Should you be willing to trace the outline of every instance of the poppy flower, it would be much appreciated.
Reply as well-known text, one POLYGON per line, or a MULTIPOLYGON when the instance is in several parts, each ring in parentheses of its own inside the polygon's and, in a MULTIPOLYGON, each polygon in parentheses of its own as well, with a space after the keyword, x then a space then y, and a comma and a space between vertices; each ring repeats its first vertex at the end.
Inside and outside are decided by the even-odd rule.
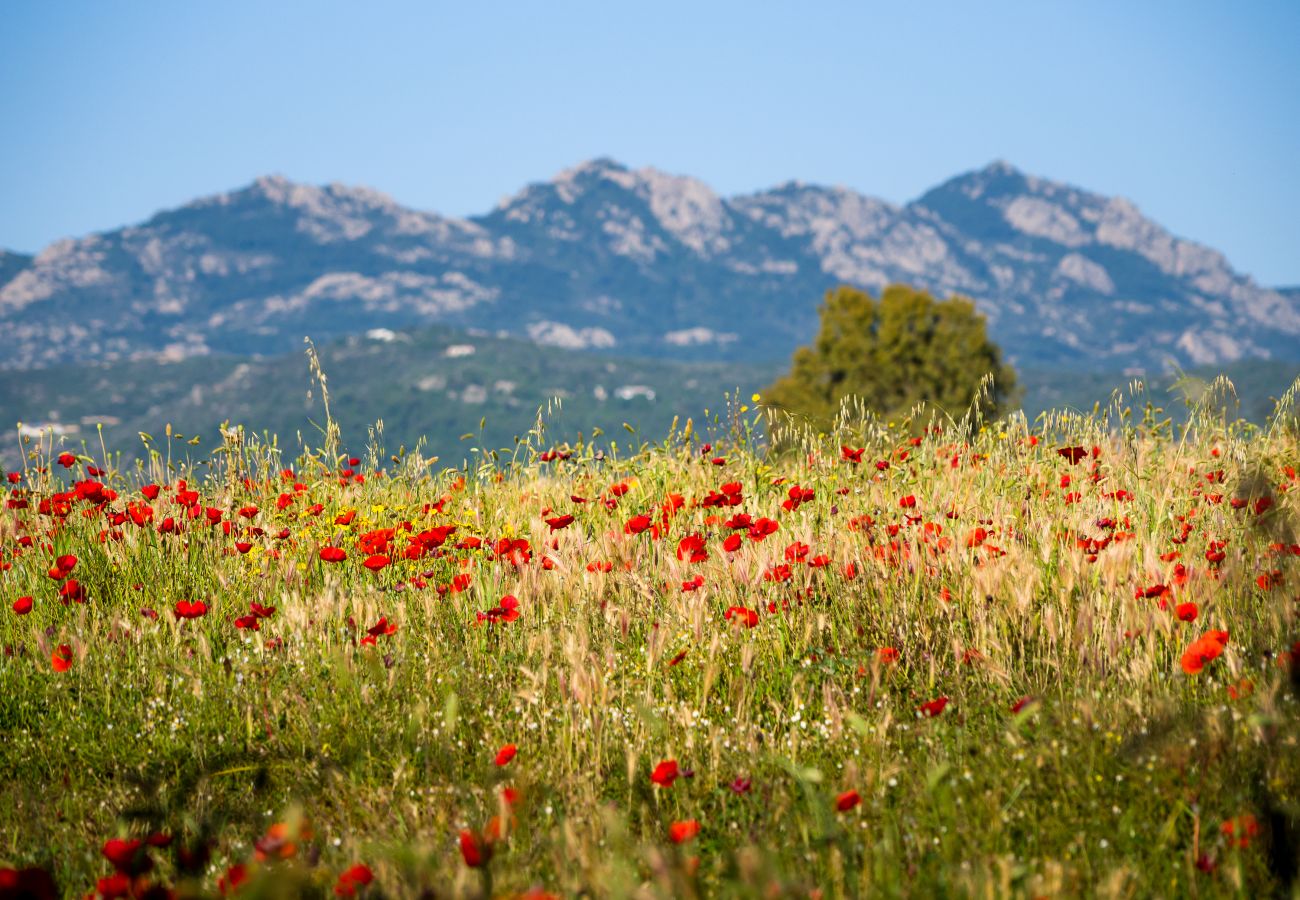
POLYGON ((33 602, 32 596, 23 596, 14 601, 12 605, 13 611, 18 615, 25 615, 31 612, 33 602))
POLYGON ((1197 618, 1199 610, 1197 604, 1193 602, 1185 602, 1177 605, 1175 611, 1178 619, 1185 622, 1194 622, 1197 618))
POLYGON ((1010 708, 1013 714, 1018 714, 1023 710, 1037 702, 1032 696, 1026 695, 1017 700, 1010 708))
POLYGON ((178 619, 194 619, 202 617, 206 615, 208 608, 204 601, 195 601, 181 600, 176 603, 173 610, 174 616, 178 619))
POLYGON ((347 557, 346 551, 341 548, 330 546, 321 548, 319 552, 319 556, 322 561, 334 563, 344 561, 347 557))
POLYGON ((689 841, 698 835, 700 828, 700 823, 694 819, 689 820, 679 821, 672 822, 669 829, 669 836, 671 841, 675 844, 681 844, 689 841))
POLYGON ((1087 452, 1083 446, 1071 446, 1056 449, 1056 453, 1068 461, 1072 464, 1077 464, 1086 456, 1087 452))
POLYGON ((76 579, 70 578, 60 587, 59 594, 65 606, 71 602, 85 603, 86 599, 86 593, 83 587, 76 579))
POLYGON ((836 799, 835 807, 838 812, 845 812, 852 809, 860 804, 861 800, 860 794, 855 790, 849 790, 839 794, 836 799))
POLYGON ((1246 813, 1224 822, 1221 826, 1221 833, 1227 837, 1230 844, 1243 849, 1248 846, 1252 839, 1258 836, 1260 832, 1260 826, 1254 814, 1246 813))
POLYGON ((147 846, 139 839, 122 839, 114 838, 105 842, 101 849, 102 854, 119 873, 133 876, 145 873, 152 869, 152 862, 147 855, 147 846))
POLYGON ((38 866, 33 866, 20 869, 0 868, 0 897, 29 898, 33 900, 54 900, 61 896, 51 875, 45 869, 38 866))
POLYGON ((634 516, 628 520, 624 527, 624 533, 632 535, 640 534, 650 528, 651 520, 649 516, 642 514, 634 516))
POLYGON ((726 552, 731 553, 735 552, 740 549, 742 542, 741 534, 731 534, 723 542, 723 547, 726 552))
POLYGON ((729 786, 733 793, 740 795, 748 793, 752 786, 752 780, 744 777, 737 777, 729 786))
POLYGON ((51 655, 51 664, 55 671, 60 673, 65 672, 72 666, 73 658, 72 650, 70 646, 65 644, 61 644, 55 649, 51 655))
POLYGON ((847 446, 841 446, 841 460, 855 464, 861 463, 865 448, 859 448, 855 449, 847 446))
POLYGON ((547 518, 545 520, 551 531, 557 531, 566 528, 574 522, 574 516, 568 514, 559 516, 547 518))
POLYGON ((63 452, 57 457, 57 461, 63 468, 70 468, 77 462, 75 455, 69 452, 63 452))
POLYGON ((340 874, 334 889, 335 896, 346 897, 354 896, 358 887, 363 887, 370 884, 374 878, 372 870, 366 865, 358 863, 340 874))
POLYGON ((390 623, 386 617, 381 617, 376 624, 367 630, 367 634, 372 637, 385 636, 391 635, 397 632, 399 626, 395 623, 390 623))
POLYGON ((290 859, 296 855, 297 847, 295 841, 299 839, 308 839, 312 836, 310 827, 302 823, 295 832, 287 822, 277 822, 271 824, 264 835, 254 843, 254 857, 259 862, 275 859, 290 859))
POLYGON ((926 717, 936 717, 942 713, 949 701, 948 696, 941 696, 920 705, 917 709, 926 717))
POLYGON ((515 757, 517 753, 517 747, 513 744, 508 744, 501 747, 497 753, 494 760, 494 764, 499 767, 507 766, 515 757))
POLYGON ((471 868, 481 868, 490 860, 492 853, 492 846, 470 830, 461 830, 459 837, 459 844, 462 857, 466 865, 471 868))
POLYGON ((685 659, 688 654, 689 650, 682 650, 669 660, 668 665, 671 667, 678 665, 685 659))
POLYGON ((1195 675, 1203 671, 1205 664, 1216 659, 1221 655, 1229 640, 1228 632, 1212 630, 1197 639, 1183 654, 1180 661, 1181 667, 1186 674, 1195 675))
POLYGON ((693 563, 705 562, 709 557, 705 545, 705 538, 699 534, 689 534, 680 541, 677 547, 676 554, 678 560, 693 563))
POLYGON ((907 495, 900 498, 898 505, 902 508, 915 508, 917 504, 917 501, 914 495, 907 495))
POLYGON ((383 554, 373 554, 366 559, 363 564, 367 569, 377 572, 388 566, 391 561, 389 557, 383 554))
POLYGON ((740 606, 733 606, 728 608, 724 615, 724 619, 741 622, 748 628, 753 628, 759 623, 759 615, 757 611, 752 609, 740 606))
POLYGON ((671 787, 675 780, 682 775, 676 759, 668 759, 660 762, 656 765, 650 776, 652 783, 664 787, 671 787))
POLYGON ((883 665, 891 665, 897 662, 900 657, 900 653, 896 648, 890 647, 882 647, 877 650, 876 655, 877 660, 883 665))

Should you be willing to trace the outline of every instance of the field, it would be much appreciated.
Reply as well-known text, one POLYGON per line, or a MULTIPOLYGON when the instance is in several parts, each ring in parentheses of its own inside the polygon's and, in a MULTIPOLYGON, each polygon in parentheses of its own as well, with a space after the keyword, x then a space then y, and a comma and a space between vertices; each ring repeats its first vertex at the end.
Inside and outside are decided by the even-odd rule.
POLYGON ((0 879, 71 895, 296 896, 1254 896, 1295 892, 1300 759, 1298 433, 1292 416, 1257 427, 1194 414, 1184 429, 1120 410, 988 423, 931 419, 892 423, 849 415, 834 434, 788 437, 783 453, 766 449, 755 428, 760 413, 734 402, 708 432, 680 423, 657 443, 612 450, 554 442, 541 424, 508 454, 481 453, 473 465, 447 470, 412 453, 336 457, 333 431, 319 450, 293 458, 232 432, 205 467, 172 466, 163 435, 151 460, 118 472, 108 455, 28 441, 0 523, 0 879))

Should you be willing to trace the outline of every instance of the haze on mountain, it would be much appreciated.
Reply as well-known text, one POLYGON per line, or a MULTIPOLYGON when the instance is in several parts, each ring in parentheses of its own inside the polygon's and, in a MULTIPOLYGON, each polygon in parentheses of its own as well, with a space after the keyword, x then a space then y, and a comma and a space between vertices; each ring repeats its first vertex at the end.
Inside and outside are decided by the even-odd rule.
POLYGON ((459 220, 408 208, 379 192, 336 184, 319 187, 272 177, 159 214, 139 225, 52 244, 35 256, 0 254, 0 358, 8 369, 147 357, 174 359, 206 354, 276 354, 300 349, 304 334, 322 341, 379 328, 406 329, 435 324, 527 337, 540 344, 651 357, 767 360, 782 359, 816 332, 818 304, 826 290, 842 282, 875 290, 895 281, 974 298, 1008 359, 1015 365, 1101 371, 1221 364, 1248 358, 1300 359, 1300 296, 1259 286, 1211 248, 1172 235, 1129 202, 1025 174, 1003 161, 956 177, 901 207, 850 190, 792 181, 754 194, 722 198, 699 180, 599 158, 516 193, 485 215, 459 220))

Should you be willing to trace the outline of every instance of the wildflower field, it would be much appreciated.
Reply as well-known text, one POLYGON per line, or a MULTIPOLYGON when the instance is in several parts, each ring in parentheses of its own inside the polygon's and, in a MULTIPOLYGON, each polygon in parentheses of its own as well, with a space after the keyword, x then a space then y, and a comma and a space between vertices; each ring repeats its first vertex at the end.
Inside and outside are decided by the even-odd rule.
POLYGON ((553 444, 540 426, 515 448, 451 469, 409 453, 314 451, 295 456, 233 437, 203 465, 179 464, 164 451, 120 472, 107 452, 28 439, 0 520, 0 896, 430 896, 1259 896, 1295 890, 1300 720, 1300 543, 1300 436, 1291 417, 1259 427, 1196 415, 1180 429, 1120 410, 995 423, 855 420, 766 449, 737 405, 713 433, 679 427, 654 445, 553 444))

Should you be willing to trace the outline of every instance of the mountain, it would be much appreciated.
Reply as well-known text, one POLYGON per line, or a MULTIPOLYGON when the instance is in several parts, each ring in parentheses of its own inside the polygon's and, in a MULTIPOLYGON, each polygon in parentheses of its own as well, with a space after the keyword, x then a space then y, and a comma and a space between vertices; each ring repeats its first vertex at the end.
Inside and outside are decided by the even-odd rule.
POLYGON ((844 281, 876 290, 893 280, 972 297, 989 319, 992 335, 1017 365, 1095 370, 1215 364, 1254 357, 1300 359, 1300 298, 1258 286, 1209 248, 1172 236, 1127 202, 1034 177, 1001 162, 955 178, 901 207, 844 189, 792 182, 754 194, 724 199, 698 180, 596 159, 527 187, 485 215, 460 220, 409 209, 378 192, 339 185, 309 186, 276 177, 158 214, 141 225, 53 244, 34 257, 0 255, 0 367, 21 368, 148 357, 179 359, 210 354, 278 354, 298 349, 305 334, 324 341, 379 328, 408 329, 433 323, 526 337, 544 345, 681 359, 781 360, 816 331, 816 307, 826 290, 844 281))

